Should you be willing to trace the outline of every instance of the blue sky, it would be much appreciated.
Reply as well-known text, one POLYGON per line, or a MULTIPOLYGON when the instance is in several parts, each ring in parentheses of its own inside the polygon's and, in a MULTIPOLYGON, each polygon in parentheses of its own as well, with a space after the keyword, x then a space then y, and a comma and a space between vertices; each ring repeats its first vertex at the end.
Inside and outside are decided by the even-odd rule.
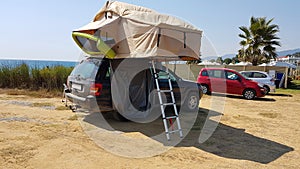
MULTIPOLYGON (((1 23, 0 30, 1 34, 0 43, 1 48, 0 53, 0 59, 8 58, 21 59, 66 60, 77 60, 81 54, 80 49, 76 46, 71 37, 72 30, 81 27, 89 22, 106 1, 102 0, 24 0, 2 0, 0 3, 0 17, 1 23)), ((239 43, 240 39, 237 35, 240 33, 239 26, 249 26, 249 20, 251 16, 260 17, 274 18, 273 23, 278 24, 281 32, 277 35, 281 38, 282 47, 277 48, 278 51, 300 48, 300 21, 299 23, 300 14, 299 9, 300 5, 300 1, 296 0, 254 0, 250 1, 232 0, 209 0, 205 1, 163 0, 120 0, 120 1, 138 5, 150 8, 162 13, 172 15, 180 18, 191 23, 195 26, 204 31, 201 50, 203 57, 214 55, 221 55, 235 53, 240 48, 239 43)))

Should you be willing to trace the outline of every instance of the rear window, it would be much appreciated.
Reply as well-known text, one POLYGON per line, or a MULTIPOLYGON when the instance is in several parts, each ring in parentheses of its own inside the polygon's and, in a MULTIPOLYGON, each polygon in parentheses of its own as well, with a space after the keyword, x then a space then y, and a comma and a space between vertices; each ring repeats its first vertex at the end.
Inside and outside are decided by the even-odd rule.
POLYGON ((95 59, 89 59, 82 61, 80 64, 75 67, 71 74, 73 76, 79 76, 81 78, 93 78, 95 77, 100 64, 101 64, 101 60, 95 59))

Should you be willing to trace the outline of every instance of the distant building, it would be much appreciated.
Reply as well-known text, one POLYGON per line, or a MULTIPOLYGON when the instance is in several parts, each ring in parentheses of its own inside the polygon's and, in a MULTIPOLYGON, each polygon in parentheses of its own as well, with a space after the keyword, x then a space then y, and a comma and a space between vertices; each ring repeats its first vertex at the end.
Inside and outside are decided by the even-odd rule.
POLYGON ((289 55, 285 56, 281 56, 276 59, 276 60, 281 62, 285 62, 298 66, 300 66, 300 57, 298 56, 299 57, 292 55, 289 55))
POLYGON ((203 60, 202 62, 197 65, 222 65, 220 63, 208 61, 209 60, 203 60))

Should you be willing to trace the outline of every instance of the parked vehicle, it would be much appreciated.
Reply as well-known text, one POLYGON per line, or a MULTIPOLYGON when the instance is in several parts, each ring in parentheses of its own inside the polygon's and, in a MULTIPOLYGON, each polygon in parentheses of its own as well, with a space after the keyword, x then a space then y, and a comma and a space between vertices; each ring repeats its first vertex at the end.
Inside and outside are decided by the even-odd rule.
POLYGON ((260 71, 241 71, 240 73, 250 79, 262 84, 266 91, 266 95, 267 94, 270 92, 275 92, 276 87, 275 83, 275 79, 271 77, 268 73, 260 71))
POLYGON ((204 68, 202 69, 201 69, 198 77, 197 82, 198 83, 202 85, 202 89, 204 94, 210 94, 211 92, 224 93, 232 94, 237 95, 242 95, 246 99, 253 99, 256 97, 261 97, 265 96, 265 90, 262 85, 245 77, 239 73, 234 70, 225 68, 204 68))
MULTIPOLYGON (((116 111, 115 104, 125 104, 124 107, 128 106, 127 101, 123 99, 124 103, 113 103, 112 93, 117 91, 112 91, 112 78, 118 65, 123 61, 120 59, 116 59, 112 60, 104 58, 89 57, 76 66, 68 78, 66 93, 67 98, 80 107, 93 111, 97 110, 103 112, 112 111, 116 111)), ((198 110, 199 101, 202 96, 202 86, 194 82, 182 79, 172 72, 169 71, 171 81, 176 102, 176 105, 183 105, 183 107, 189 111, 193 111, 198 110)), ((130 84, 129 91, 124 93, 129 93, 129 97, 131 102, 136 109, 143 111, 149 106, 149 99, 148 95, 156 88, 154 81, 154 76, 152 68, 148 67, 136 75, 130 84)), ((161 91, 162 90, 168 90, 169 86, 167 72, 163 69, 167 69, 163 66, 162 70, 156 70, 161 91)), ((171 101, 170 93, 166 94, 166 99, 171 101)), ((125 88, 117 89, 120 93, 124 92, 125 88)), ((133 65, 126 65, 127 67, 138 65, 134 62, 133 65)), ((134 59, 140 61, 143 59, 134 59)), ((143 61, 139 63, 146 63, 143 61)))

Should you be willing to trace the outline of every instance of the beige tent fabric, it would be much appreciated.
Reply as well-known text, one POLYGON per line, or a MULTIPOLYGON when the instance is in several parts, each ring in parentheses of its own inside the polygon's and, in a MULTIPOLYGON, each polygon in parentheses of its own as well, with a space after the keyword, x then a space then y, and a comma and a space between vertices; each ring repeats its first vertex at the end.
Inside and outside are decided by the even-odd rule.
POLYGON ((112 47, 116 54, 115 58, 143 58, 152 57, 169 60, 175 60, 180 59, 177 57, 183 57, 188 60, 199 59, 199 55, 201 43, 202 32, 195 27, 181 20, 171 16, 160 14, 153 10, 138 6, 115 1, 112 2, 108 1, 100 10, 96 15, 91 23, 79 29, 75 30, 77 32, 86 32, 91 31, 95 32, 99 29, 103 32, 107 32, 107 34, 115 40, 115 44, 112 47))

